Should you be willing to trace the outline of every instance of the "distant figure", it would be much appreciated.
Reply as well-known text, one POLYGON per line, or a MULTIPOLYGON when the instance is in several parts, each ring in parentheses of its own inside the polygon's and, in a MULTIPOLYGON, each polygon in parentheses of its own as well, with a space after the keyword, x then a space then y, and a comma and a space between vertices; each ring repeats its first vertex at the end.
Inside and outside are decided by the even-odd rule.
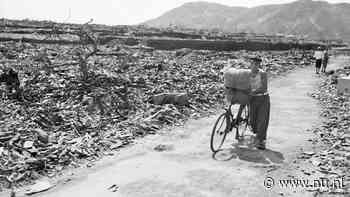
POLYGON ((315 63, 316 70, 316 74, 319 74, 320 69, 322 65, 323 52, 321 51, 321 47, 318 47, 316 51, 315 52, 314 56, 316 60, 316 65, 315 63))
POLYGON ((326 70, 328 63, 329 58, 328 49, 327 49, 324 51, 322 63, 322 68, 321 72, 324 73, 326 72, 326 70))

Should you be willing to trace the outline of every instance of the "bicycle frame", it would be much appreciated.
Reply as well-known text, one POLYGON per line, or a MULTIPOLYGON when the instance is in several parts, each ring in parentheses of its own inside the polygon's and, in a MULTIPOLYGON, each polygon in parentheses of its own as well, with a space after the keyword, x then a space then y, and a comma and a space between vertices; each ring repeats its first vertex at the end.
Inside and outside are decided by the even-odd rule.
MULTIPOLYGON (((237 127, 238 121, 241 115, 239 112, 239 110, 235 118, 234 115, 232 113, 232 106, 236 104, 230 104, 228 108, 225 109, 226 113, 229 118, 230 124, 227 125, 230 125, 229 130, 229 132, 233 130, 232 129, 237 127)), ((248 120, 249 118, 249 105, 240 105, 240 109, 245 110, 244 108, 247 106, 248 108, 248 112, 247 110, 248 116, 248 120)), ((241 113, 243 112, 242 110, 241 113)), ((248 121, 249 123, 249 120, 248 121)))
POLYGON ((225 140, 227 134, 231 132, 234 128, 236 129, 236 133, 235 138, 239 141, 244 139, 244 133, 247 128, 248 125, 249 127, 249 105, 241 105, 240 104, 238 113, 236 114, 233 113, 232 106, 235 105, 231 103, 226 109, 225 107, 225 112, 220 115, 216 121, 213 128, 211 138, 210 147, 213 152, 215 152, 219 150, 223 144, 225 140), (221 129, 225 120, 226 122, 224 130, 220 130, 220 127, 221 129), (216 138, 220 139, 220 144, 216 144, 215 138, 216 140, 216 138))

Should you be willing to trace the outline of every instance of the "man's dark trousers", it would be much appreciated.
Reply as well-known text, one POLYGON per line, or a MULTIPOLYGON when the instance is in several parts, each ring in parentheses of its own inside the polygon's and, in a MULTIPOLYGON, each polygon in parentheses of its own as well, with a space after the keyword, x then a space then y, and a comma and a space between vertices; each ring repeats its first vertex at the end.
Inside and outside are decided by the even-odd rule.
POLYGON ((253 132, 257 134, 257 138, 260 142, 266 140, 267 131, 269 123, 270 115, 270 96, 268 95, 263 95, 261 96, 253 96, 250 105, 250 116, 251 124, 253 131, 253 132))

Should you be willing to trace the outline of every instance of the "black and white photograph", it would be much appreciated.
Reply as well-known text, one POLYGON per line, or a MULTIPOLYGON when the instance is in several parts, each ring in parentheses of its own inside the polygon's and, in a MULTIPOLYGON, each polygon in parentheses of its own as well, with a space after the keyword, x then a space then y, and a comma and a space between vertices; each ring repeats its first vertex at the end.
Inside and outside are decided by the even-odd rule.
POLYGON ((0 0, 0 197, 242 197, 350 197, 350 0, 108 0, 0 0))

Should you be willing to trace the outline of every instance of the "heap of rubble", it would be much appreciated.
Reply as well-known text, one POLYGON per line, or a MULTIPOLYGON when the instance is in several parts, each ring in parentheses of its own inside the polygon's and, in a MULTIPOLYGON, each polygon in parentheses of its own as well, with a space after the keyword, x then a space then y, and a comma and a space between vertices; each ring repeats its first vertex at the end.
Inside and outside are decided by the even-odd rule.
POLYGON ((350 67, 329 72, 330 76, 321 83, 319 91, 312 94, 313 97, 319 100, 322 105, 322 112, 321 114, 324 119, 323 125, 313 130, 318 135, 321 142, 325 145, 324 150, 313 154, 308 157, 317 171, 322 174, 325 178, 341 180, 343 178, 345 186, 344 188, 319 188, 323 191, 316 191, 319 193, 329 193, 345 195, 350 193, 350 125, 350 95, 338 94, 336 85, 338 76, 346 75, 350 75, 350 67))

